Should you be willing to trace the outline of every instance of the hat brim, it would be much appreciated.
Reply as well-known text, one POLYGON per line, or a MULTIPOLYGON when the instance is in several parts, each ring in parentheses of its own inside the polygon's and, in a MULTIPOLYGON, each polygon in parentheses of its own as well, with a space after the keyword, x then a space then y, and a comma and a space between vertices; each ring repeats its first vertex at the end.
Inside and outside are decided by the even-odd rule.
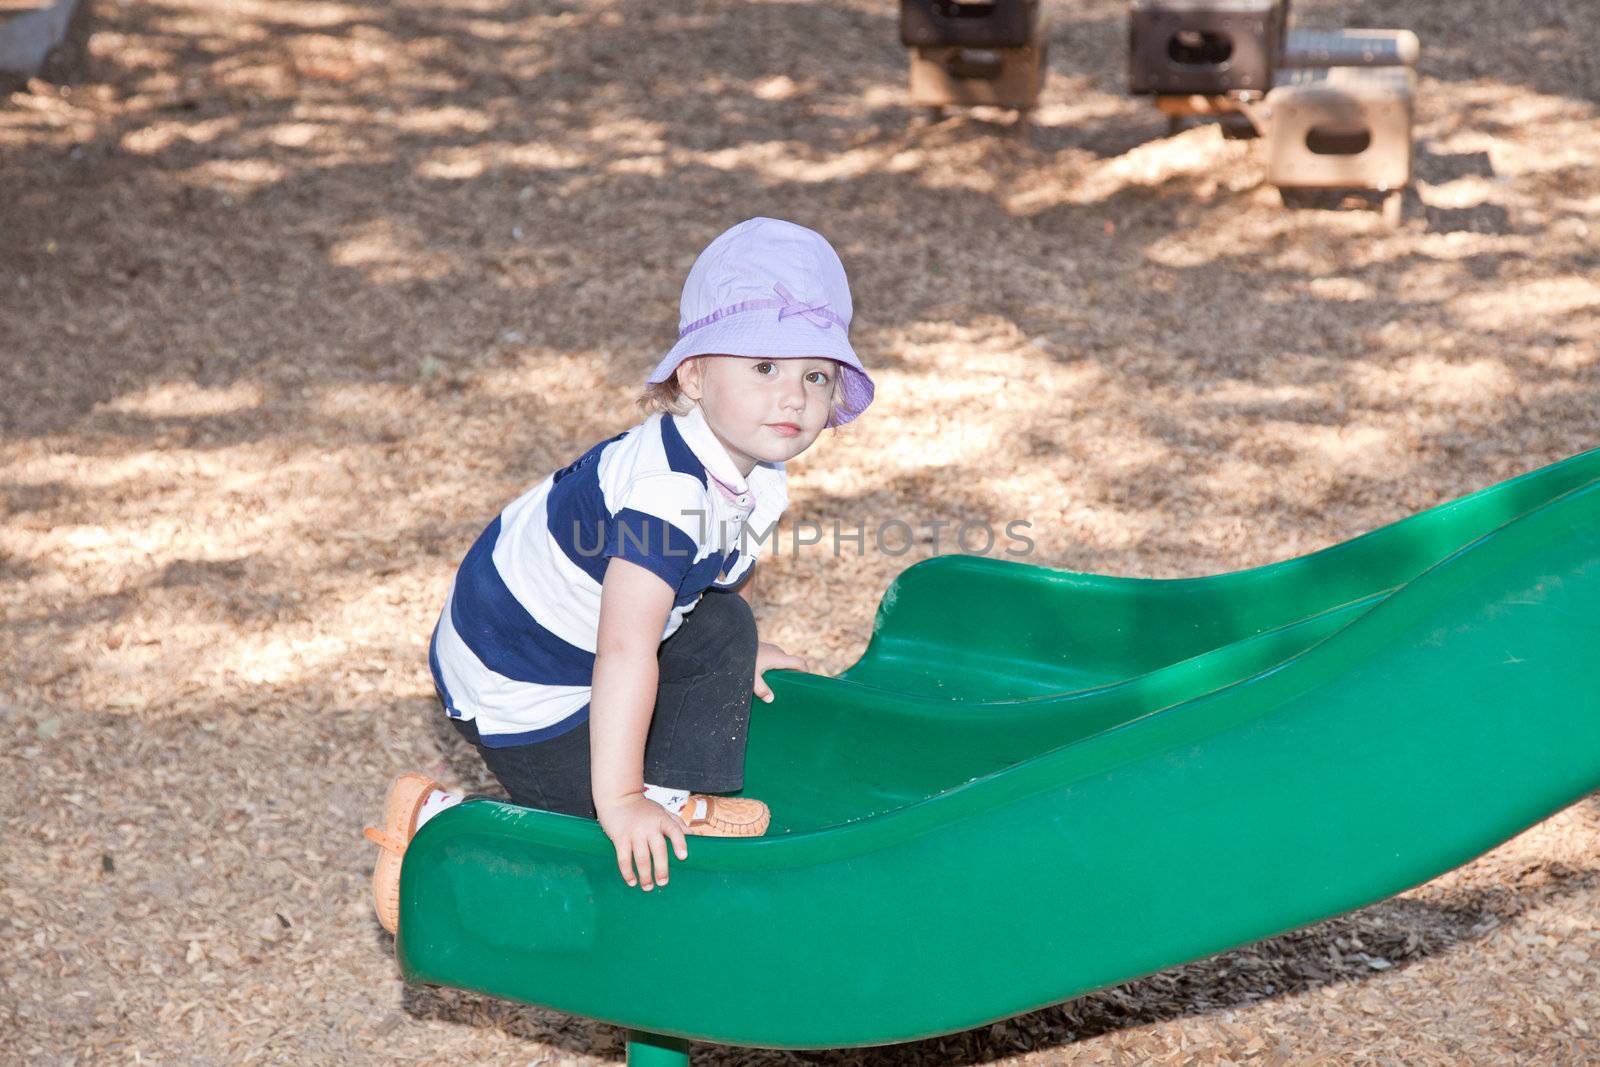
POLYGON ((827 425, 831 427, 852 421, 871 403, 876 389, 850 344, 846 330, 833 322, 824 329, 802 315, 792 315, 777 321, 777 311, 753 311, 719 320, 681 337, 646 380, 650 383, 664 382, 684 360, 696 355, 720 354, 756 358, 825 358, 841 364, 840 393, 827 425))

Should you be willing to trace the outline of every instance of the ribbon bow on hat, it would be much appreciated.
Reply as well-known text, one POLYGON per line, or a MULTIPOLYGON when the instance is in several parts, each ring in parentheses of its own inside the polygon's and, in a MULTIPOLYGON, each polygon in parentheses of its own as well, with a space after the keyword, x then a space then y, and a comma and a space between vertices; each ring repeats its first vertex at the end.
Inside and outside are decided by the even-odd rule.
POLYGON ((800 303, 782 283, 776 283, 773 288, 784 302, 778 317, 780 321, 791 315, 799 314, 804 316, 815 325, 824 329, 832 328, 830 318, 822 312, 828 307, 829 301, 821 300, 808 305, 800 303))

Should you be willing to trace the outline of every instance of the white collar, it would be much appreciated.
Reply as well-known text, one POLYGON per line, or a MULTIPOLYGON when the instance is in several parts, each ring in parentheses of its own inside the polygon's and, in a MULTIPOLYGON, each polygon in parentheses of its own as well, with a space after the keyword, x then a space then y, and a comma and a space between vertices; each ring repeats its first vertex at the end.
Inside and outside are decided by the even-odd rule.
POLYGON ((682 437, 705 467, 709 476, 722 485, 735 497, 746 496, 750 491, 746 481, 724 446, 716 437, 705 420, 701 409, 696 405, 685 415, 670 415, 682 437))

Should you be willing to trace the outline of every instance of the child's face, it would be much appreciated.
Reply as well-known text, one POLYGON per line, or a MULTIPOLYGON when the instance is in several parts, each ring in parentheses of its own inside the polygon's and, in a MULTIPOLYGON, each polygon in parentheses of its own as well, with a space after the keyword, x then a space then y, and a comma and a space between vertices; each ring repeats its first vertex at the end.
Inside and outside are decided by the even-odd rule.
POLYGON ((814 442, 829 419, 835 399, 839 366, 833 361, 819 358, 771 359, 722 355, 692 357, 679 367, 679 382, 683 392, 698 403, 710 428, 745 475, 759 462, 782 462, 797 456, 814 442))

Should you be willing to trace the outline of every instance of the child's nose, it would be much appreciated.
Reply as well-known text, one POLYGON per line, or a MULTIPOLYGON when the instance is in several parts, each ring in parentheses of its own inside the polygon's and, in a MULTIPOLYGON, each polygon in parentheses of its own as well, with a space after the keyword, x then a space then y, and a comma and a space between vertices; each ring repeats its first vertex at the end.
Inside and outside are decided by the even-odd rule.
POLYGON ((785 406, 797 409, 803 408, 805 403, 805 385, 802 377, 797 375, 784 382, 781 391, 781 400, 785 406))

